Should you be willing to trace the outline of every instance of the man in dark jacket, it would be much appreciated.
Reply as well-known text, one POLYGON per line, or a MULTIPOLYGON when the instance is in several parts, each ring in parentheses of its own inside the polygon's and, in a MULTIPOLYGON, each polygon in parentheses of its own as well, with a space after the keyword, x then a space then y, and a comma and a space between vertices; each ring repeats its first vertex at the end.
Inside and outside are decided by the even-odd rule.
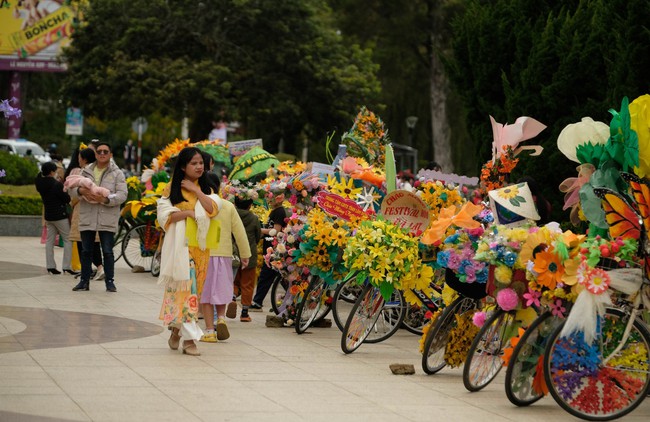
POLYGON ((64 252, 62 266, 63 271, 72 274, 76 274, 71 269, 71 258, 72 246, 69 240, 70 224, 68 218, 67 206, 71 198, 63 189, 63 184, 56 179, 57 168, 56 164, 52 162, 47 162, 42 165, 41 170, 36 179, 35 184, 37 190, 41 196, 44 207, 44 217, 47 229, 46 254, 46 267, 49 274, 60 274, 61 272, 57 270, 54 255, 54 243, 57 232, 63 240, 64 244, 64 252))

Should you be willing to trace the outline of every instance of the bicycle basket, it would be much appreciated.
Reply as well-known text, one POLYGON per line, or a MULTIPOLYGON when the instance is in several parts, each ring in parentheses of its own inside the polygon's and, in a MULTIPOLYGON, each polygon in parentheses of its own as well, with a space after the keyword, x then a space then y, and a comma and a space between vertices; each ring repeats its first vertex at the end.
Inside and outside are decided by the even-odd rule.
POLYGON ((487 284, 474 282, 475 283, 465 283, 459 280, 459 279, 453 270, 447 268, 445 272, 445 283, 462 295, 474 299, 481 299, 487 296, 486 285, 487 284))

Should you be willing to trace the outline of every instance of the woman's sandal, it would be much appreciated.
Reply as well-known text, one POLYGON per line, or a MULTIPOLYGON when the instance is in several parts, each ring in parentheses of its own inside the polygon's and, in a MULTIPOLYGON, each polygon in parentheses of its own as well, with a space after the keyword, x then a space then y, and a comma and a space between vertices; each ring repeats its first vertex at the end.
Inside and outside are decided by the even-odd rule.
POLYGON ((201 354, 193 341, 188 341, 190 342, 184 342, 183 347, 183 354, 186 354, 192 356, 200 356, 201 354))
POLYGON ((170 349, 174 350, 178 350, 180 343, 181 336, 179 332, 180 330, 177 328, 171 328, 171 334, 169 339, 168 342, 170 349))

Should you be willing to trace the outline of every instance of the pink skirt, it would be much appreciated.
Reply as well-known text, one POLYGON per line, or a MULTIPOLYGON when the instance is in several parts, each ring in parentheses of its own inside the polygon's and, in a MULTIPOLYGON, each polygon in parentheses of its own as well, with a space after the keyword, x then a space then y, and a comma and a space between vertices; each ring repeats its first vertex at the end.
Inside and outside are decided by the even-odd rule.
POLYGON ((209 260, 207 274, 201 295, 200 303, 209 303, 215 305, 224 305, 232 302, 233 292, 233 278, 232 257, 211 256, 209 260))

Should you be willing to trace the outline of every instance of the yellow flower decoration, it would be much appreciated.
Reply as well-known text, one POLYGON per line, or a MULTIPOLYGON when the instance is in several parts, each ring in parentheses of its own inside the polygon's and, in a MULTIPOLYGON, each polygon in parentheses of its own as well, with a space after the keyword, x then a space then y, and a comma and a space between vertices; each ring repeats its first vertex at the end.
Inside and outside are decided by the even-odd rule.
POLYGON ((362 193, 362 188, 360 187, 358 188, 354 187, 354 181, 351 177, 349 179, 334 183, 331 189, 331 192, 339 195, 342 197, 354 200, 356 199, 358 194, 362 193))
POLYGON ((630 127, 637 133, 638 139, 639 163, 639 167, 635 167, 635 173, 642 178, 650 175, 650 95, 646 94, 637 98, 629 104, 630 120, 630 127))
POLYGON ((512 281, 512 277, 513 273, 511 269, 504 265, 498 265, 495 269, 494 275, 497 282, 504 285, 509 285, 512 281))

